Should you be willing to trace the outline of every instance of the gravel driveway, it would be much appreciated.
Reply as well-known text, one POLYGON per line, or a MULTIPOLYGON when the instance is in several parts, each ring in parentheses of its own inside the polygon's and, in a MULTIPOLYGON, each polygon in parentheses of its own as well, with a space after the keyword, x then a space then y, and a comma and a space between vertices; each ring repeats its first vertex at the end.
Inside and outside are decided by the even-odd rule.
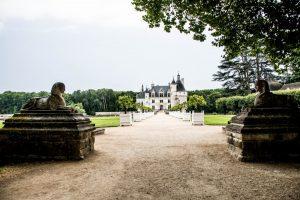
POLYGON ((208 126, 196 127, 182 121, 163 114, 159 114, 142 122, 137 122, 131 127, 121 127, 105 129, 107 134, 96 136, 95 153, 82 161, 50 162, 23 164, 8 166, 0 172, 0 200, 11 199, 15 200, 36 199, 121 199, 210 199, 300 199, 300 164, 286 163, 242 163, 232 158, 227 151, 225 139, 220 126, 208 126))

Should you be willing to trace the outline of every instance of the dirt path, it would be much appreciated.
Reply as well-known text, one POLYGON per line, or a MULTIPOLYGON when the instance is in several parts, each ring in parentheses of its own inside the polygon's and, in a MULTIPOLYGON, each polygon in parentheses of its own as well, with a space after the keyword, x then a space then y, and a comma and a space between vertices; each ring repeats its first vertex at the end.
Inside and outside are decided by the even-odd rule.
POLYGON ((194 127, 187 122, 183 122, 179 120, 163 114, 159 114, 143 122, 135 123, 133 127, 122 127, 107 129, 105 135, 96 136, 96 152, 85 160, 77 162, 56 162, 25 164, 6 167, 4 171, 0 172, 0 200, 12 199, 14 200, 37 199, 121 199, 244 199, 300 199, 300 164, 259 164, 241 163, 231 158, 226 149, 225 137, 221 132, 221 127, 214 126, 194 127))

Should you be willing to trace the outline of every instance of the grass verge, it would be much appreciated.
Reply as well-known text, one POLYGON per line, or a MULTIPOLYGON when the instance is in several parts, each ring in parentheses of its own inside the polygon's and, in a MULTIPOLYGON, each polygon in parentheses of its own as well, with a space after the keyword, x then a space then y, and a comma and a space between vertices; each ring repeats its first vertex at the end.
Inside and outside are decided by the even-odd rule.
POLYGON ((235 115, 205 115, 205 125, 221 125, 223 126, 228 124, 228 121, 235 115))
POLYGON ((97 128, 112 127, 116 127, 120 125, 119 118, 118 116, 114 116, 110 117, 91 117, 92 124, 93 122, 97 128))

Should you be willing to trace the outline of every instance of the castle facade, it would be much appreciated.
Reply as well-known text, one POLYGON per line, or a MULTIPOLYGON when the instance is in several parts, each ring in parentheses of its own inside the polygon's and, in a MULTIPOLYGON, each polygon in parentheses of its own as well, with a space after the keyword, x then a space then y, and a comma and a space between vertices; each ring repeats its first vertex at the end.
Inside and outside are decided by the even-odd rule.
POLYGON ((177 80, 173 79, 168 85, 164 86, 156 85, 152 84, 150 88, 146 87, 145 91, 143 84, 141 91, 137 94, 136 98, 136 102, 139 103, 143 104, 145 106, 150 107, 154 110, 165 110, 169 109, 174 106, 182 103, 187 102, 187 91, 185 90, 184 81, 185 80, 180 78, 180 74, 177 75, 177 80))

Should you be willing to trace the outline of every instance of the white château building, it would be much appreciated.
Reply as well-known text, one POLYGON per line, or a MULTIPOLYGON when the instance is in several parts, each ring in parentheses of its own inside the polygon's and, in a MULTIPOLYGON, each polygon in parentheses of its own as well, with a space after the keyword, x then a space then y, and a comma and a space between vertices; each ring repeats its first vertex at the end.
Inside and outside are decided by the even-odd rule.
POLYGON ((187 102, 187 93, 184 86, 184 81, 183 77, 181 80, 179 73, 177 76, 177 80, 175 82, 174 77, 171 83, 170 82, 168 86, 161 86, 152 84, 150 89, 148 88, 144 89, 143 84, 142 87, 141 92, 138 93, 136 97, 136 102, 139 103, 143 104, 145 106, 150 107, 155 110, 165 110, 170 108, 178 104, 185 102, 187 102))

